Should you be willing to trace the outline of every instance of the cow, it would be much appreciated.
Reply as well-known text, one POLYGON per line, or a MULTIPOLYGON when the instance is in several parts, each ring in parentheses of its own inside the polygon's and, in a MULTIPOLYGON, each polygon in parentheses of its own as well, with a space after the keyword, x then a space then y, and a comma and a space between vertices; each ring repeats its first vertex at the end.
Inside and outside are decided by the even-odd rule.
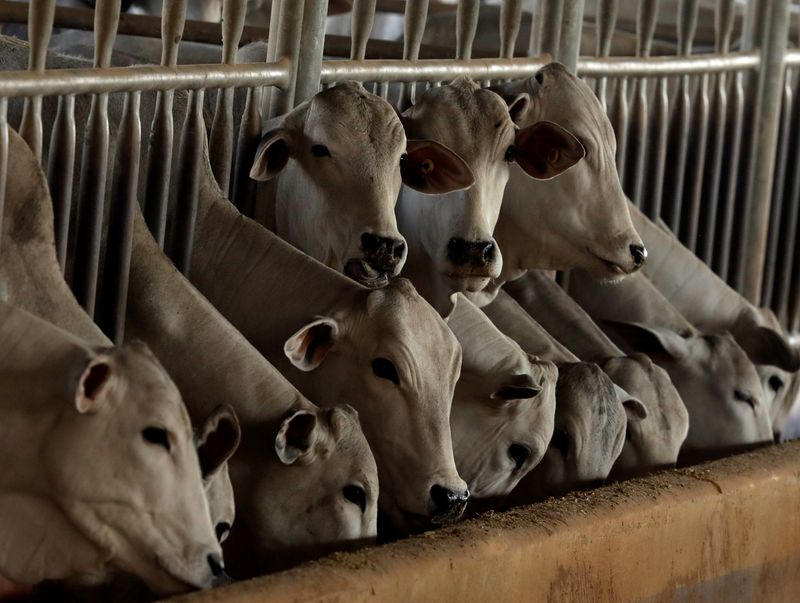
MULTIPOLYGON (((406 273, 422 293, 440 312, 446 310, 452 292, 479 292, 491 279, 499 277, 503 264, 503 246, 492 237, 513 163, 523 178, 551 179, 583 159, 584 150, 574 136, 559 126, 547 121, 533 121, 519 129, 514 123, 529 111, 530 97, 525 91, 506 104, 498 94, 483 88, 469 78, 461 77, 448 84, 427 90, 401 117, 407 136, 441 143, 462 157, 474 178, 472 186, 433 198, 407 186, 402 189, 397 209, 398 224, 409 245, 409 257, 406 273)), ((433 160, 421 166, 433 176, 443 167, 433 160)))
POLYGON ((544 454, 552 435, 555 406, 555 387, 558 371, 554 364, 523 352, 519 345, 498 330, 484 313, 460 294, 453 294, 453 307, 446 319, 462 347, 462 367, 455 391, 450 418, 455 460, 459 473, 467 482, 472 498, 485 498, 507 495, 525 474, 538 464, 544 454))
POLYGON ((647 257, 647 251, 631 220, 627 200, 622 190, 615 164, 616 142, 610 122, 590 87, 558 63, 549 63, 529 79, 498 85, 497 89, 508 101, 525 92, 530 98, 527 110, 516 117, 521 127, 546 119, 566 129, 576 137, 585 153, 580 163, 558 178, 542 181, 530 179, 517 168, 512 169, 495 230, 495 238, 504 255, 503 271, 482 292, 471 297, 479 306, 487 304, 503 283, 518 278, 529 269, 560 270, 582 267, 601 279, 616 280, 641 268, 647 257))
MULTIPOLYGON (((680 448, 688 433, 689 415, 677 390, 665 370, 655 364, 644 354, 632 354, 628 356, 606 336, 602 330, 576 302, 552 279, 541 271, 531 270, 524 276, 505 285, 504 290, 511 296, 540 324, 552 335, 582 360, 597 363, 616 384, 642 402, 647 414, 629 422, 625 445, 610 477, 628 477, 675 465, 680 448)), ((628 413, 637 412, 638 407, 625 407, 628 413)))
POLYGON ((250 174, 257 181, 275 180, 274 232, 326 265, 369 287, 384 286, 389 278, 399 274, 406 260, 407 244, 398 231, 394 212, 401 181, 425 193, 444 193, 470 186, 473 180, 472 173, 460 158, 444 146, 431 140, 407 140, 401 122, 392 106, 384 99, 368 92, 359 83, 349 82, 325 90, 265 126, 268 130, 262 137, 250 174), (436 164, 437 169, 428 173, 427 166, 436 164))
POLYGON ((299 251, 267 229, 240 214, 218 188, 209 169, 207 153, 201 171, 194 252, 189 269, 189 279, 217 309, 302 392, 324 407, 344 399, 358 411, 364 432, 376 458, 380 485, 379 505, 399 530, 409 530, 456 520, 464 510, 469 494, 466 484, 458 475, 453 457, 449 413, 461 360, 461 347, 443 320, 404 278, 394 279, 383 289, 368 289, 299 251))
POLYGON ((114 570, 127 571, 141 578, 158 595, 209 587, 223 572, 222 552, 211 525, 189 418, 177 388, 145 345, 133 342, 117 349, 94 347, 30 313, 0 301, 0 437, 5 469, 0 476, 0 511, 3 548, 0 558, 0 574, 18 583, 31 584, 44 580, 76 577, 99 578, 114 570))
POLYGON ((647 354, 668 372, 689 412, 689 431, 681 453, 681 459, 705 459, 729 453, 737 449, 772 441, 771 421, 761 382, 753 364, 729 332, 703 333, 691 325, 642 274, 633 275, 616 284, 600 283, 585 273, 574 271, 570 277, 570 293, 585 310, 625 348, 647 354))

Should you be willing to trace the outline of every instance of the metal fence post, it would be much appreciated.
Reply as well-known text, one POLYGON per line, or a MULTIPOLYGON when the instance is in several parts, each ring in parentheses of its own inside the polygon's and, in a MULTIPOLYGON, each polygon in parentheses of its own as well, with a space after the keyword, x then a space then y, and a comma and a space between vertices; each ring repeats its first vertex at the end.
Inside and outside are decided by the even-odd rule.
POLYGON ((572 0, 564 3, 561 22, 561 30, 559 39, 557 60, 565 65, 570 72, 575 73, 580 49, 582 27, 585 4, 585 0, 572 0))
POLYGON ((328 5, 328 0, 305 0, 305 5, 297 71, 297 82, 293 101, 295 105, 311 97, 319 91, 325 32, 325 28, 328 5))

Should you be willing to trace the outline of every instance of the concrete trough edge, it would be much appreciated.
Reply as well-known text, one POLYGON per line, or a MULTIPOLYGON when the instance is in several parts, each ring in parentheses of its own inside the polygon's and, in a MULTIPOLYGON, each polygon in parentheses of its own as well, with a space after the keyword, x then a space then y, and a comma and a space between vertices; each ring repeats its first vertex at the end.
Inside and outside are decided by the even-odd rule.
POLYGON ((499 601, 795 601, 800 588, 800 442, 792 442, 685 469, 662 472, 649 477, 605 486, 501 513, 490 513, 451 527, 393 543, 332 556, 283 572, 173 599, 182 603, 231 602, 354 602, 499 601))

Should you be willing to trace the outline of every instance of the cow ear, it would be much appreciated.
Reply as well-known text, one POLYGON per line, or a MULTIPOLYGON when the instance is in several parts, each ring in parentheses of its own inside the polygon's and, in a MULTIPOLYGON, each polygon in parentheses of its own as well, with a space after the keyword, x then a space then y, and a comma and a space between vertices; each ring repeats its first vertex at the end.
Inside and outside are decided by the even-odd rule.
POLYGON ((241 435, 240 424, 233 408, 228 405, 222 405, 213 411, 204 422, 200 430, 197 440, 197 450, 203 479, 208 479, 226 462, 230 459, 239 446, 241 435))
POLYGON ((743 314, 731 328, 731 332, 737 342, 755 364, 762 364, 776 366, 786 371, 793 372, 800 369, 800 350, 792 345, 785 334, 771 327, 759 325, 756 320, 747 314, 743 314))
POLYGON ((518 125, 524 122, 531 104, 531 99, 529 94, 525 93, 520 93, 510 100, 507 100, 509 113, 513 122, 518 125))
POLYGON ((647 418, 648 414, 647 409, 641 401, 627 393, 624 389, 614 384, 614 388, 618 398, 623 407, 627 416, 628 421, 638 422, 647 418))
POLYGON ((99 354, 89 362, 79 379, 75 397, 76 408, 80 414, 96 412, 106 396, 113 383, 115 367, 112 357, 106 354, 99 354))
POLYGON ((407 140, 407 152, 401 159, 401 173, 403 181, 406 185, 418 191, 429 194, 442 194, 469 188, 474 182, 474 176, 470 168, 462 158, 447 147, 437 142, 430 140, 412 140, 407 140))
POLYGON ((250 178, 259 181, 268 181, 275 177, 287 164, 290 156, 289 139, 288 133, 285 128, 281 127, 267 133, 263 136, 256 152, 254 163, 250 171, 250 178))
POLYGON ((338 322, 333 319, 324 317, 307 324, 286 340, 284 347, 284 353, 296 368, 306 372, 311 371, 319 367, 335 343, 338 335, 338 322))
POLYGON ((513 376, 508 384, 504 385, 489 397, 494 400, 505 401, 532 399, 542 392, 542 387, 535 383, 531 375, 526 373, 513 376))
POLYGON ((662 359, 667 360, 678 360, 684 357, 687 352, 687 345, 685 339, 675 332, 664 328, 646 325, 640 323, 605 320, 601 320, 601 324, 607 327, 636 352, 641 352, 656 360, 662 359))
POLYGON ((513 158, 526 173, 535 179, 544 180, 550 179, 560 174, 579 162, 584 157, 586 153, 584 148, 574 135, 555 123, 544 121, 540 121, 532 125, 518 130, 512 150, 513 158))
POLYGON ((316 439, 317 417, 309 411, 297 411, 282 422, 275 440, 275 450, 281 462, 287 465, 294 464, 298 459, 308 462, 313 456, 313 445, 316 439))

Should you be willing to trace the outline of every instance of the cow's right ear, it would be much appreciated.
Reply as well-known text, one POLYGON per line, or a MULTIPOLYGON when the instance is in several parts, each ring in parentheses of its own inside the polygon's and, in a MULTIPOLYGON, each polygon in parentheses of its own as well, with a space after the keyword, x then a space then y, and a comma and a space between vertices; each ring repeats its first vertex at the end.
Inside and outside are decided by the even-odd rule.
POLYGON ((289 136, 286 128, 280 127, 264 134, 258 147, 253 165, 250 171, 250 178, 259 181, 268 181, 275 177, 287 164, 290 157, 289 136))
POLYGON ((241 428, 237 417, 232 407, 228 405, 222 405, 213 411, 205 420, 199 432, 197 439, 197 450, 203 479, 207 480, 234 454, 239 445, 241 436, 241 428))
POLYGON ((299 460, 307 462, 313 458, 316 438, 317 417, 312 412, 300 410, 294 413, 282 422, 275 440, 275 450, 281 462, 287 465, 293 464, 299 460))
POLYGON ((444 145, 432 140, 416 139, 409 139, 407 143, 407 152, 401 159, 401 174, 404 184, 418 191, 429 194, 443 194, 470 188, 474 182, 474 176, 470 168, 460 156, 444 145))
POLYGON ((307 324, 286 340, 284 347, 284 353, 296 368, 306 372, 311 371, 319 367, 335 343, 338 336, 338 322, 332 318, 322 317, 307 324))
POLYGON ((90 361, 79 378, 78 384, 75 395, 75 403, 77 411, 82 414, 96 412, 106 397, 113 384, 115 367, 112 357, 107 354, 101 353, 90 361))
POLYGON ((732 334, 737 342, 755 364, 760 364, 776 366, 786 371, 793 372, 800 369, 800 350, 792 344, 784 333, 768 325, 764 326, 760 325, 757 320, 745 312, 730 329, 732 334))
POLYGON ((661 359, 666 360, 679 360, 688 352, 686 340, 679 334, 669 329, 632 322, 602 320, 601 324, 607 327, 621 338, 633 351, 643 353, 655 360, 661 359))

